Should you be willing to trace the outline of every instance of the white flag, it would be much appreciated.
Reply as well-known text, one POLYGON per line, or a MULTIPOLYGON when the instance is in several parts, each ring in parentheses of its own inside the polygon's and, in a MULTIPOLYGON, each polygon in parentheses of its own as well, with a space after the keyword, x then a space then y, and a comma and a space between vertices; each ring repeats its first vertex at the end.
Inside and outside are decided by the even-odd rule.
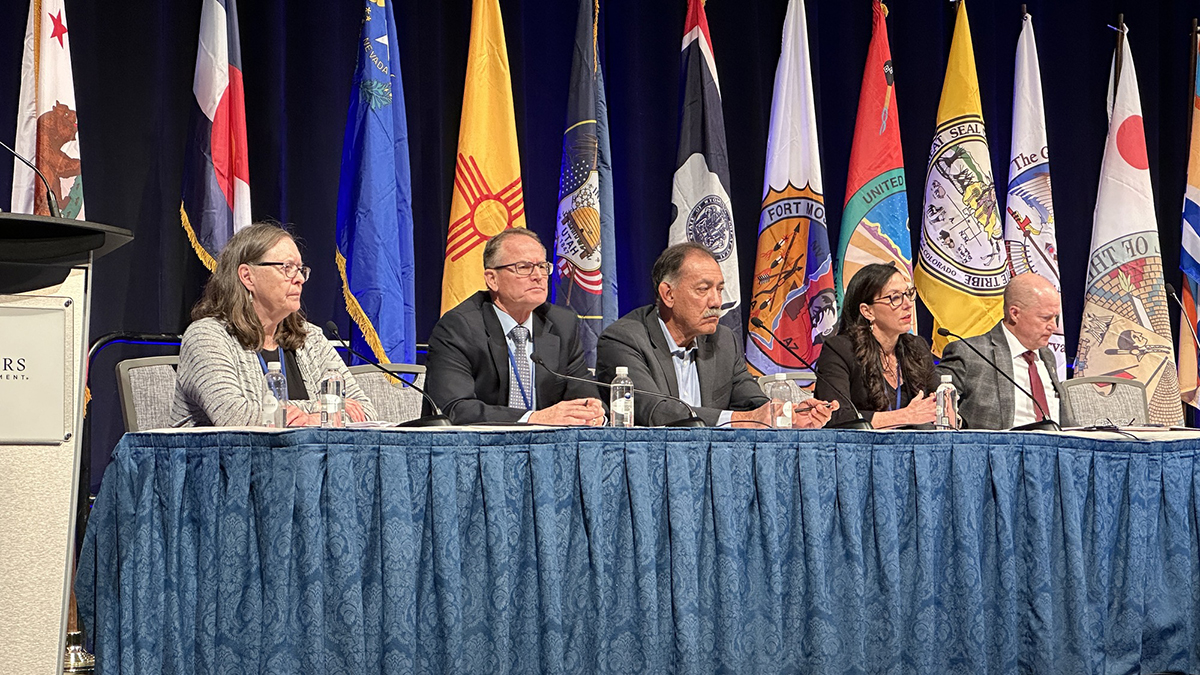
MULTIPOLYGON (((1048 280, 1056 289, 1061 290, 1057 253, 1054 212, 1051 194, 1050 165, 1039 63, 1031 16, 1026 14, 1016 50, 1012 134, 1004 237, 1008 252, 1010 269, 1013 275, 1033 272, 1048 280)), ((1059 380, 1066 378, 1066 356, 1061 313, 1058 328, 1047 345, 1055 353, 1059 380)))
MULTIPOLYGON (((69 32, 63 0, 31 0, 25 37, 15 148, 17 153, 34 161, 47 180, 57 199, 63 217, 85 219, 70 48, 69 32)), ((48 215, 44 186, 34 172, 14 158, 11 211, 15 212, 48 215)))
POLYGON ((1151 424, 1181 424, 1182 413, 1149 167, 1145 141, 1138 86, 1130 47, 1127 36, 1120 57, 1120 80, 1113 82, 1118 62, 1115 56, 1109 89, 1110 111, 1109 129, 1101 170, 1085 291, 1085 302, 1075 371, 1077 376, 1114 376, 1130 378, 1146 384, 1151 424))

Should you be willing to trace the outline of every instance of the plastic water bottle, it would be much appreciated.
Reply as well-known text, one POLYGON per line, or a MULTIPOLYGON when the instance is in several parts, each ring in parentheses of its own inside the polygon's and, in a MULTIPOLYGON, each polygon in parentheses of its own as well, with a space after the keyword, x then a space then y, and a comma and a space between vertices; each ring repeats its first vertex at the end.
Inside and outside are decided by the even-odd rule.
POLYGON ((952 381, 952 375, 944 374, 940 376, 941 382, 935 393, 935 406, 936 416, 935 423, 939 428, 958 429, 958 418, 957 414, 958 400, 958 392, 952 381))
POLYGON ((277 424, 279 415, 280 407, 278 400, 271 393, 266 393, 263 397, 261 420, 262 426, 269 428, 278 428, 280 424, 277 424))
POLYGON ((772 419, 772 427, 777 428, 792 428, 793 420, 793 410, 798 398, 798 392, 794 383, 788 379, 786 373, 777 373, 766 383, 765 392, 770 399, 783 402, 781 409, 775 410, 772 419))
POLYGON ((344 405, 344 380, 338 369, 328 368, 323 373, 319 388, 320 394, 320 406, 321 426, 329 428, 344 427, 343 417, 344 405))
POLYGON ((615 368, 616 376, 611 383, 610 396, 610 406, 611 426, 630 428, 634 426, 634 389, 633 382, 629 376, 627 367, 619 366, 615 368))
MULTIPOLYGON (((286 376, 282 373, 282 364, 278 362, 269 362, 266 377, 270 397, 274 399, 275 406, 272 412, 274 422, 273 427, 282 428, 286 426, 286 415, 285 404, 288 399, 286 376)), ((264 417, 267 413, 266 409, 269 405, 264 402, 264 417)))

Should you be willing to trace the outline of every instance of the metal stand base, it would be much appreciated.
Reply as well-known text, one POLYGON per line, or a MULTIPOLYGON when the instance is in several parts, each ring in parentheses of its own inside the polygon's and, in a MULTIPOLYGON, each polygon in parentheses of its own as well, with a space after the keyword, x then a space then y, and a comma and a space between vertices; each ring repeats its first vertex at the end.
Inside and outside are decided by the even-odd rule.
POLYGON ((63 673, 93 673, 95 669, 95 657, 84 649, 84 635, 78 631, 69 631, 66 638, 66 650, 63 662, 63 673))

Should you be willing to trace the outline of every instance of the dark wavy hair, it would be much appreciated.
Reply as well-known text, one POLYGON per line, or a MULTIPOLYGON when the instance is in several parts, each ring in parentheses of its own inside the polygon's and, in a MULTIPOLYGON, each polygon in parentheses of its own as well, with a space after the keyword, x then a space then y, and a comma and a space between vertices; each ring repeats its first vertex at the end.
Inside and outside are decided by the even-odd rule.
MULTIPOLYGON (((237 275, 240 265, 259 262, 266 253, 285 237, 295 241, 295 237, 277 222, 259 222, 239 231, 226 244, 217 259, 216 268, 206 285, 202 296, 191 312, 192 321, 212 317, 223 322, 228 332, 246 349, 259 350, 265 337, 262 325, 254 309, 250 294, 237 275)), ((286 350, 297 350, 303 345, 307 335, 306 321, 302 311, 297 311, 285 318, 276 328, 275 341, 286 350)))
MULTIPOLYGON (((864 375, 864 388, 871 404, 877 410, 887 410, 890 402, 887 394, 882 366, 882 347, 872 332, 871 324, 860 310, 860 305, 873 303, 881 291, 894 276, 901 273, 893 263, 865 265, 847 284, 837 333, 845 336, 852 342, 856 360, 861 364, 864 375)), ((925 388, 933 375, 932 359, 921 358, 929 351, 920 338, 910 333, 899 335, 895 351, 902 375, 904 392, 911 397, 925 388)))

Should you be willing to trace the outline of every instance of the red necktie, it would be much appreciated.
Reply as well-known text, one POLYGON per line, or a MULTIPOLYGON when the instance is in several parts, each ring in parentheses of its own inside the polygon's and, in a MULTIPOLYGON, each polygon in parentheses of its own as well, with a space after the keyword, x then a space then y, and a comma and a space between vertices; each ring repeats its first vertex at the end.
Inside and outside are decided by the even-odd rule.
POLYGON ((1036 356, 1034 352, 1030 351, 1026 351, 1021 356, 1027 361, 1029 368, 1029 376, 1030 386, 1034 399, 1039 408, 1035 412, 1035 416, 1038 420, 1045 419, 1043 416, 1049 417, 1049 406, 1045 394, 1045 390, 1036 365, 1036 356))

